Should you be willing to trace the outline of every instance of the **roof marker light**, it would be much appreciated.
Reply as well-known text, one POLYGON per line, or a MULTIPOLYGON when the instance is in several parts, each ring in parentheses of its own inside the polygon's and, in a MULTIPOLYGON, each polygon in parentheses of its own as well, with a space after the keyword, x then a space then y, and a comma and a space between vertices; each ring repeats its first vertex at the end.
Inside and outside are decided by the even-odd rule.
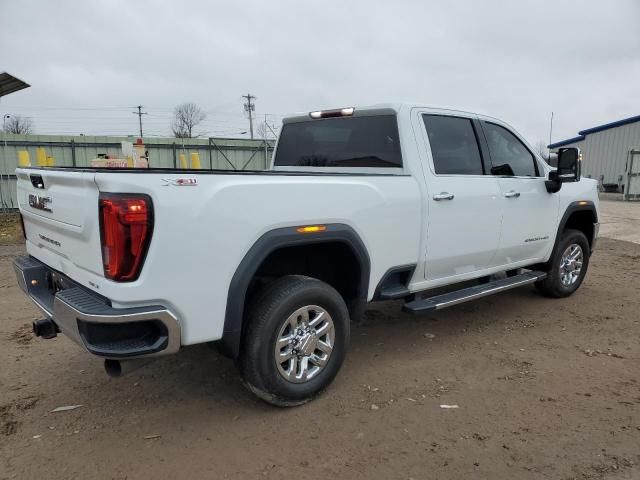
POLYGON ((352 116, 355 110, 355 107, 346 107, 346 108, 318 111, 309 112, 309 116, 314 119, 325 118, 329 118, 345 116, 352 116))
POLYGON ((307 226, 304 226, 296 228, 297 233, 313 233, 322 232, 326 231, 327 227, 324 225, 311 225, 307 226))

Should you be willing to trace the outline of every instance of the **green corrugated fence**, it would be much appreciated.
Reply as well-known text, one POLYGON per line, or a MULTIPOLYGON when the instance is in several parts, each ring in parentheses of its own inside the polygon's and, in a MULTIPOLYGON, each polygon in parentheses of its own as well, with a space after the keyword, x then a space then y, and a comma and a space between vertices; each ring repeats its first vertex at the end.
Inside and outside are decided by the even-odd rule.
MULTIPOLYGON (((43 155, 56 166, 70 166, 85 167, 100 154, 107 154, 122 158, 121 141, 135 142, 137 137, 73 136, 32 135, 17 135, 0 133, 0 208, 17 208, 15 188, 15 170, 19 163, 19 155, 24 159, 28 156, 32 165, 36 167, 38 154, 43 162, 43 155), (38 152, 38 147, 45 150, 38 152), (29 154, 18 154, 25 151, 29 154)), ((206 170, 216 169, 233 170, 260 170, 268 168, 275 141, 271 140, 257 140, 222 138, 208 138, 186 139, 149 137, 143 138, 152 168, 180 168, 180 155, 187 159, 199 158, 201 169, 206 170)))

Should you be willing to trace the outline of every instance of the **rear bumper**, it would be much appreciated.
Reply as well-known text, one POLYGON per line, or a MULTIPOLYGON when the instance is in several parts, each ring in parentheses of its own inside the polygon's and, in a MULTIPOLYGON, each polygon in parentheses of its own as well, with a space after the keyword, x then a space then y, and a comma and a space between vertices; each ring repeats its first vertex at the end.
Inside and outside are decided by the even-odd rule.
POLYGON ((13 261, 19 287, 27 294, 49 319, 55 323, 59 330, 88 351, 103 358, 117 359, 165 355, 177 352, 181 344, 180 326, 175 315, 163 306, 149 306, 121 309, 112 307, 108 300, 77 284, 67 277, 51 269, 41 262, 30 256, 20 256, 13 261))

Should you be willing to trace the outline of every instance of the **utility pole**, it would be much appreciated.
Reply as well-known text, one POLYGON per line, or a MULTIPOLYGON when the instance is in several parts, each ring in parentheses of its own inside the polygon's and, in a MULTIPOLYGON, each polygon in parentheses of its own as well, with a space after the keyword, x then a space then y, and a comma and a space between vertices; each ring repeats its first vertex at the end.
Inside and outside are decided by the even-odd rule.
POLYGON ((552 144, 552 139, 553 123, 553 119, 554 113, 552 110, 551 114, 550 123, 549 141, 549 145, 552 144))
POLYGON ((269 167, 268 158, 268 144, 267 139, 268 135, 267 126, 267 114, 264 114, 264 140, 263 138, 264 144, 265 168, 266 169, 270 168, 269 167))
POLYGON ((145 112, 142 112, 143 105, 139 105, 133 108, 137 108, 137 112, 132 112, 133 114, 138 115, 139 119, 139 126, 140 138, 144 137, 143 136, 142 121, 142 115, 145 115, 149 113, 145 112))
POLYGON ((246 112, 248 112, 249 117, 250 131, 250 135, 251 139, 254 139, 253 124, 253 113, 255 110, 255 104, 251 102, 257 98, 249 93, 241 97, 247 99, 247 103, 244 104, 244 108, 246 112))

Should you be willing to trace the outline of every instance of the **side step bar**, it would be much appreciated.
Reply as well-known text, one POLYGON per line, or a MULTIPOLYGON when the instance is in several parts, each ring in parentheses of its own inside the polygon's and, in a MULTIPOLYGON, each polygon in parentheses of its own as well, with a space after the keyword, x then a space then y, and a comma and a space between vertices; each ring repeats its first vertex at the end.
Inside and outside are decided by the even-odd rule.
POLYGON ((530 271, 511 277, 495 280, 485 284, 470 287, 436 296, 418 299, 408 302, 403 305, 403 311, 415 314, 430 312, 504 291, 514 288, 534 283, 544 279, 548 275, 544 272, 530 271))

